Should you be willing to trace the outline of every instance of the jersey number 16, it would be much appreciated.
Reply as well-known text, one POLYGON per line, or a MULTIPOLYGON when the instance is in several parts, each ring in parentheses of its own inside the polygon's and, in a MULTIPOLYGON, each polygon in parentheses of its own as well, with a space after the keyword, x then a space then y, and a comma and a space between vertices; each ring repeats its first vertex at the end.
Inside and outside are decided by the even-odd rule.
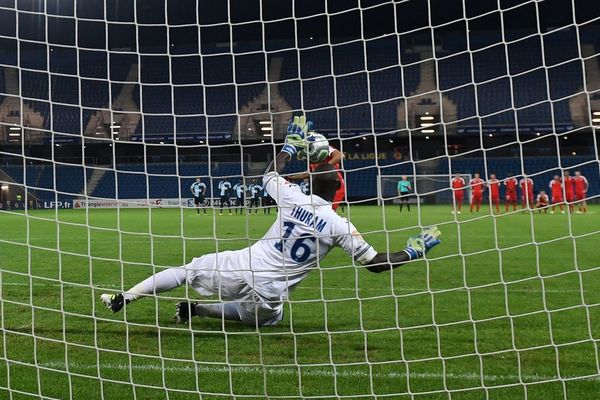
MULTIPOLYGON (((314 248, 314 243, 316 242, 316 238, 309 233, 301 234, 294 240, 290 250, 290 256, 295 262, 301 263, 307 260, 314 248)), ((284 222, 285 231, 280 241, 276 242, 274 246, 278 251, 283 252, 283 248, 295 228, 295 224, 291 222, 284 222)))

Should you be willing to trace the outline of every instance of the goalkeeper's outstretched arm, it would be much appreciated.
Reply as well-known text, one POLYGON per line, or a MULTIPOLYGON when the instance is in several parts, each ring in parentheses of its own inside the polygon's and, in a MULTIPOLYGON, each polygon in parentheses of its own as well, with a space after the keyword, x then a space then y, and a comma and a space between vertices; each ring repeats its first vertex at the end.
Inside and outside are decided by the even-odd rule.
POLYGON ((278 174, 282 174, 286 167, 287 163, 291 160, 291 156, 289 152, 282 150, 277 155, 275 159, 270 163, 265 171, 265 175, 270 172, 274 171, 278 174))
POLYGON ((304 138, 312 126, 312 122, 307 120, 305 116, 295 116, 290 121, 287 128, 287 134, 283 148, 277 155, 275 159, 270 163, 265 172, 265 175, 270 172, 274 171, 281 175, 285 169, 286 165, 297 152, 306 146, 304 138))
POLYGON ((411 260, 410 256, 404 251, 393 253, 378 253, 366 266, 368 271, 378 273, 388 271, 392 269, 396 268, 411 260))
POLYGON ((414 236, 408 239, 406 248, 402 251, 394 253, 378 253, 370 261, 366 263, 366 268, 371 272, 378 273, 391 270, 400 266, 407 262, 421 257, 432 248, 440 243, 441 232, 434 226, 423 230, 418 236, 414 236))

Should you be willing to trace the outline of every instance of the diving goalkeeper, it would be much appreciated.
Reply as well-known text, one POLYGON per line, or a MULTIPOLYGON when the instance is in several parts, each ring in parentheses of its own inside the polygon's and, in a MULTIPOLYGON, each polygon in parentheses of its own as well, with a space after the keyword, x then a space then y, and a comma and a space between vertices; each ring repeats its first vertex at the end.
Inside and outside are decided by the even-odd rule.
POLYGON ((379 273, 398 267, 411 260, 419 258, 430 249, 440 243, 440 231, 435 227, 425 229, 419 235, 410 238, 405 249, 394 253, 379 253, 362 238, 353 224, 336 214, 330 205, 340 184, 339 177, 335 167, 329 164, 321 164, 312 173, 312 195, 304 195, 299 186, 288 182, 280 175, 292 157, 306 146, 305 137, 307 129, 303 116, 298 124, 291 124, 283 148, 268 168, 263 178, 264 188, 276 202, 279 209, 277 219, 262 239, 248 248, 203 255, 184 266, 166 269, 146 279, 125 292, 116 294, 102 294, 101 299, 112 312, 118 312, 127 304, 146 296, 165 291, 187 284, 201 295, 218 295, 221 303, 202 304, 195 302, 182 302, 177 304, 174 319, 179 323, 185 323, 193 316, 211 317, 236 321, 253 326, 276 326, 283 318, 283 302, 295 288, 333 247, 338 246, 343 248, 349 256, 372 272, 379 273))

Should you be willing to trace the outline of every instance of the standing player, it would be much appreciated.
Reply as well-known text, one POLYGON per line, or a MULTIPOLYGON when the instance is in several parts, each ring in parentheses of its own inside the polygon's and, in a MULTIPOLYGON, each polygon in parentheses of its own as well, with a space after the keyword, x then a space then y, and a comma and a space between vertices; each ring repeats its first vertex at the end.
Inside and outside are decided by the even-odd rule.
POLYGON ((565 198, 569 208, 569 210, 572 214, 574 208, 573 203, 575 199, 574 181, 570 174, 568 170, 565 170, 563 174, 563 183, 565 190, 565 198))
POLYGON ((236 185, 234 185, 233 189, 236 195, 237 202, 237 206, 235 210, 235 214, 237 215, 239 210, 242 215, 244 214, 243 209, 244 211, 245 203, 245 197, 247 189, 243 182, 241 178, 236 185))
POLYGON ((563 186, 559 175, 555 175, 549 184, 551 191, 552 208, 550 213, 554 215, 556 204, 559 204, 560 209, 563 214, 565 213, 563 206, 563 186))
POLYGON ((405 204, 407 208, 408 212, 410 212, 409 196, 411 191, 413 190, 410 182, 406 176, 402 176, 400 181, 398 183, 397 187, 400 205, 400 212, 402 212, 403 206, 405 204))
POLYGON ((220 196, 220 211, 219 215, 223 215, 223 206, 227 204, 229 215, 232 215, 231 209, 230 192, 232 186, 229 181, 225 179, 219 182, 218 187, 219 192, 220 196))
MULTIPOLYGON (((255 215, 258 211, 259 206, 260 208, 260 198, 263 188, 260 184, 256 183, 252 183, 249 187, 248 190, 250 194, 250 208, 254 207, 255 209, 255 215)), ((249 208, 249 213, 251 213, 251 211, 249 208)))
POLYGON ((263 214, 270 214, 271 209, 272 207, 271 206, 273 201, 271 197, 264 186, 263 186, 261 204, 263 208, 263 214))
POLYGON ((490 199, 492 207, 495 207, 497 213, 500 213, 499 209, 500 199, 500 181, 497 179, 495 174, 490 174, 490 179, 488 180, 488 184, 490 196, 490 199))
POLYGON ((207 189, 206 185, 202 182, 200 177, 197 177, 195 181, 191 186, 190 189, 193 195, 194 199, 194 203, 197 210, 197 214, 200 214, 200 207, 202 207, 204 215, 206 215, 206 209, 204 206, 205 198, 205 194, 207 189))
MULTIPOLYGON (((338 172, 340 185, 332 204, 334 210, 341 206, 341 211, 344 212, 345 188, 345 183, 343 175, 340 169, 340 163, 343 158, 342 154, 339 150, 332 146, 329 146, 329 155, 325 160, 319 163, 310 163, 309 168, 311 172, 315 170, 316 167, 322 164, 329 164, 334 166, 338 172)), ((307 172, 294 175, 289 179, 296 180, 303 180, 309 178, 309 173, 307 172)))
POLYGON ((507 213, 509 210, 509 206, 511 203, 515 212, 517 208, 517 194, 518 180, 514 177, 509 176, 504 180, 504 184, 506 188, 505 199, 505 209, 507 213))
POLYGON ((519 184, 521 191, 522 209, 526 208, 531 209, 534 204, 534 184, 531 178, 530 178, 525 175, 520 181, 519 184))
POLYGON ((545 214, 547 211, 549 205, 549 201, 548 196, 545 191, 541 190, 538 195, 536 199, 536 209, 537 207, 539 213, 541 213, 541 209, 543 208, 545 214))
POLYGON ((478 213, 482 203, 483 195, 485 188, 485 180, 481 179, 479 173, 474 173, 474 177, 470 180, 471 194, 470 212, 472 212, 475 207, 478 213))
POLYGON ((186 323, 193 315, 237 321, 250 326, 276 326, 283 318, 283 302, 288 298, 289 294, 320 262, 333 247, 341 247, 358 263, 365 265, 368 271, 379 273, 391 270, 407 262, 421 257, 440 242, 440 233, 437 227, 426 228, 420 235, 409 238, 405 250, 393 253, 379 253, 362 238, 352 223, 337 215, 332 208, 332 202, 340 185, 339 176, 334 166, 327 164, 317 166, 314 171, 311 196, 303 195, 298 186, 290 183, 280 176, 297 148, 290 144, 291 139, 300 146, 304 139, 288 138, 283 148, 263 178, 263 184, 267 192, 276 199, 280 211, 276 220, 263 238, 250 247, 234 251, 224 251, 195 258, 185 266, 163 270, 139 283, 124 293, 101 295, 101 301, 114 312, 121 310, 124 306, 140 298, 173 289, 185 283, 202 295, 218 295, 220 303, 181 302, 177 304, 174 319, 179 323, 186 323))
POLYGON ((575 177, 573 178, 575 190, 575 199, 578 203, 578 209, 577 213, 587 213, 587 209, 586 196, 589 186, 587 179, 582 175, 580 171, 575 171, 575 177))
POLYGON ((466 186, 465 180, 460 176, 457 172, 451 182, 451 187, 453 191, 453 197, 454 201, 452 213, 461 214, 462 203, 464 196, 464 190, 466 186))

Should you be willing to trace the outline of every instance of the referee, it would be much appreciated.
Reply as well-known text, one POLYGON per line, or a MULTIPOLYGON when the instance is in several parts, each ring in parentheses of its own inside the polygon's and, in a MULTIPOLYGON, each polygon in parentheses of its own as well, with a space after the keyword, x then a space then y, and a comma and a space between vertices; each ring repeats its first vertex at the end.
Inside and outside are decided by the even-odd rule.
POLYGON ((197 214, 200 214, 200 208, 202 205, 204 215, 206 215, 206 209, 204 206, 206 189, 207 189, 206 185, 202 182, 200 177, 197 177, 195 182, 191 185, 190 189, 193 195, 194 199, 194 203, 197 210, 197 214))
POLYGON ((412 190, 412 187, 410 182, 406 176, 402 176, 400 181, 399 181, 397 186, 398 194, 400 202, 400 212, 402 212, 404 203, 405 204, 409 213, 410 211, 409 196, 412 190))

